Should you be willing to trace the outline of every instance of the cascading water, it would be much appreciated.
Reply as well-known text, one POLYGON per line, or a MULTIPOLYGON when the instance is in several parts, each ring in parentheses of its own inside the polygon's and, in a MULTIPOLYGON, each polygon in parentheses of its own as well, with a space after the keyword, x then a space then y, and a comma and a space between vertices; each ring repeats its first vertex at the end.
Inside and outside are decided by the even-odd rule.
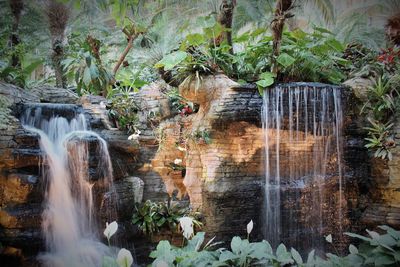
POLYGON ((297 84, 279 85, 272 89, 265 91, 263 99, 263 125, 265 136, 265 176, 266 180, 265 193, 265 216, 264 237, 275 247, 281 242, 305 252, 311 249, 324 250, 324 231, 327 221, 336 219, 338 221, 336 229, 341 231, 342 213, 342 187, 341 140, 342 118, 340 95, 340 88, 318 84, 297 84), (334 184, 336 192, 338 191, 338 201, 331 201, 335 196, 328 196, 326 190, 326 184, 334 184), (331 202, 335 203, 333 218, 327 218, 328 206, 331 202))
MULTIPOLYGON (((27 130, 37 133, 40 137, 40 148, 44 153, 42 171, 46 180, 45 207, 42 217, 42 228, 46 244, 47 252, 39 256, 40 261, 46 266, 75 266, 101 266, 103 256, 111 253, 110 249, 99 241, 95 212, 93 208, 93 183, 89 178, 89 142, 94 140, 97 144, 98 165, 96 169, 104 185, 108 187, 112 186, 112 167, 106 143, 99 135, 87 129, 86 119, 83 114, 74 113, 70 120, 53 114, 47 115, 47 120, 42 112, 41 105, 34 107, 28 107, 20 120, 27 130)), ((52 105, 51 110, 65 110, 68 105, 52 105)), ((46 103, 46 108, 50 107, 46 103)))

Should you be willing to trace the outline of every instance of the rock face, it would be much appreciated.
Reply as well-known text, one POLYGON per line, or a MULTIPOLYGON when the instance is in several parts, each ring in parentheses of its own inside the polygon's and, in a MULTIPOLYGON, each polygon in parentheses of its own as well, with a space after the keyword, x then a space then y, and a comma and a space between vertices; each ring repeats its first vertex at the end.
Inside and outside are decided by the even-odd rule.
MULTIPOLYGON (((189 100, 199 104, 200 108, 196 114, 180 116, 170 108, 169 100, 165 92, 170 89, 164 82, 157 82, 145 87, 133 96, 141 104, 138 128, 141 132, 136 142, 128 139, 129 134, 118 130, 108 118, 105 99, 101 97, 87 96, 77 100, 73 92, 53 89, 27 91, 0 82, 0 97, 6 99, 7 123, 0 124, 0 242, 15 254, 34 255, 42 248, 40 225, 44 187, 38 166, 41 159, 41 152, 38 146, 38 136, 25 131, 16 117, 21 103, 56 102, 60 100, 66 103, 77 104, 83 111, 93 130, 107 141, 114 172, 115 188, 120 196, 118 214, 121 220, 119 236, 128 238, 128 243, 120 243, 122 247, 131 248, 134 242, 137 259, 146 262, 148 252, 155 246, 129 222, 136 202, 144 200, 163 201, 169 198, 191 205, 193 209, 201 211, 204 216, 204 231, 220 240, 230 239, 233 234, 245 236, 246 225, 251 219, 256 223, 252 237, 258 240, 261 236, 264 174, 264 145, 261 116, 262 100, 255 88, 240 86, 223 75, 205 77, 199 89, 193 84, 180 87, 180 93, 189 100)), ((393 151, 394 160, 390 162, 371 161, 364 146, 364 124, 354 103, 364 99, 364 85, 354 82, 360 88, 354 93, 350 90, 343 90, 344 115, 344 184, 348 212, 345 216, 352 232, 362 227, 358 221, 361 217, 367 225, 387 224, 400 227, 400 168, 400 144, 393 151)), ((332 194, 326 205, 336 206, 338 199, 336 185, 327 183, 328 189, 332 194)), ((297 208, 298 203, 287 201, 286 210, 297 208)), ((400 143, 400 127, 397 123, 396 141, 400 143)), ((302 191, 306 199, 312 185, 302 191)), ((337 214, 332 213, 328 220, 336 220, 337 214)), ((307 206, 300 211, 307 215, 307 206)))
POLYGON ((357 176, 361 178, 357 181, 353 180, 354 183, 358 182, 360 190, 360 194, 354 195, 352 201, 353 205, 356 204, 355 212, 354 216, 360 219, 359 223, 363 227, 375 228, 376 226, 384 224, 389 225, 395 228, 400 228, 400 136, 400 122, 399 117, 395 118, 395 125, 393 126, 394 138, 396 143, 396 147, 392 149, 393 160, 389 161, 375 158, 371 155, 364 146, 365 144, 366 130, 363 128, 370 125, 364 116, 360 116, 360 109, 366 100, 366 93, 368 86, 371 86, 371 81, 363 78, 354 78, 344 83, 349 86, 348 91, 347 102, 349 106, 346 111, 348 115, 349 121, 348 126, 345 128, 348 148, 347 153, 347 159, 349 163, 349 169, 357 176))
POLYGON ((257 91, 246 88, 241 88, 234 82, 223 75, 206 77, 203 81, 200 88, 195 89, 193 84, 188 88, 181 86, 180 91, 183 97, 200 105, 198 113, 191 116, 191 127, 187 129, 186 134, 187 138, 186 175, 183 182, 189 195, 192 206, 201 210, 205 217, 206 232, 221 239, 226 239, 234 234, 244 234, 246 224, 253 218, 257 226, 262 203, 262 183, 264 179, 263 158, 264 154, 263 133, 261 126, 261 114, 262 100, 257 91), (209 135, 210 142, 206 142, 209 135))

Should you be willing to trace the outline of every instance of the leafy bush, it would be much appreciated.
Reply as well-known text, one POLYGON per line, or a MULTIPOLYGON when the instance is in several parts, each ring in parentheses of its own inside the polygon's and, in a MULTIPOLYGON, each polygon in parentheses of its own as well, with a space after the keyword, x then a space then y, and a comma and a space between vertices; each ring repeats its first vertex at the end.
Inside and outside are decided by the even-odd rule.
POLYGON ((396 146, 391 129, 393 125, 391 122, 392 117, 396 111, 396 102, 399 98, 399 93, 396 89, 397 85, 397 75, 391 76, 382 75, 373 81, 373 85, 369 87, 367 92, 368 100, 362 108, 361 113, 366 113, 373 118, 368 118, 371 126, 365 128, 368 132, 368 137, 364 139, 369 142, 364 146, 375 151, 373 156, 391 160, 392 156, 390 149, 396 146))
POLYGON ((174 88, 167 92, 167 95, 170 101, 172 107, 176 112, 181 114, 182 116, 185 115, 189 115, 198 111, 199 106, 190 101, 187 100, 179 94, 178 88, 174 88))
POLYGON ((259 81, 259 87, 266 87, 276 80, 285 82, 292 81, 302 81, 325 82, 337 84, 346 78, 343 68, 350 64, 347 60, 342 58, 345 46, 334 38, 333 34, 323 28, 315 28, 314 32, 309 33, 299 30, 284 32, 282 42, 280 55, 276 59, 280 69, 280 77, 274 77, 268 74, 271 68, 272 42, 273 38, 263 29, 255 29, 234 38, 235 53, 231 54, 232 48, 226 43, 216 44, 214 39, 222 30, 221 26, 211 17, 204 17, 200 19, 199 25, 203 25, 203 33, 188 34, 181 44, 178 50, 167 55, 157 63, 156 67, 171 71, 175 78, 181 81, 191 81, 195 78, 197 83, 201 82, 201 75, 222 71, 228 76, 241 82, 254 82, 259 81), (269 75, 266 79, 265 75, 269 75))
MULTIPOLYGON (((187 208, 183 208, 177 204, 174 204, 162 202, 157 203, 149 200, 139 205, 135 205, 135 212, 132 218, 132 224, 137 225, 142 232, 147 235, 151 235, 163 229, 168 229, 172 231, 177 231, 178 229, 179 219, 189 214, 190 210, 187 208)), ((193 222, 200 227, 201 225, 200 221, 194 220, 193 222)))
MULTIPOLYGON (((293 247, 289 251, 284 244, 280 244, 275 251, 267 241, 255 242, 251 242, 247 239, 242 239, 236 236, 231 240, 230 249, 220 248, 216 250, 212 250, 213 244, 211 239, 207 244, 203 245, 205 237, 205 233, 201 232, 196 234, 192 239, 188 240, 185 246, 181 248, 172 246, 167 240, 160 241, 155 251, 150 254, 150 257, 154 259, 152 266, 161 266, 162 263, 166 266, 233 266, 272 266, 276 267, 281 266, 302 266, 306 267, 329 266, 347 267, 368 266, 399 266, 400 262, 400 232, 386 226, 379 227, 387 233, 381 235, 376 232, 367 230, 370 237, 363 236, 351 233, 345 233, 349 236, 361 240, 361 244, 357 247, 353 245, 348 246, 350 254, 343 256, 338 256, 327 252, 325 259, 315 255, 314 249, 309 253, 307 259, 303 258, 293 247)), ((332 241, 327 239, 328 243, 332 241)))
POLYGON ((128 133, 133 133, 137 131, 137 126, 139 119, 137 115, 139 108, 133 96, 131 95, 129 90, 121 91, 122 92, 112 97, 111 102, 108 107, 109 111, 109 116, 114 119, 119 129, 123 129, 128 131, 128 133))
POLYGON ((368 130, 368 137, 364 139, 368 142, 365 146, 366 148, 375 150, 374 157, 378 157, 384 159, 386 158, 390 160, 392 159, 392 154, 390 150, 392 148, 396 145, 390 131, 394 124, 392 123, 383 124, 375 120, 369 119, 371 127, 365 127, 366 130, 368 130))
POLYGON ((67 77, 71 79, 73 77, 77 85, 77 92, 79 95, 86 94, 98 94, 102 93, 105 97, 111 88, 111 81, 113 81, 113 76, 103 65, 100 58, 100 53, 101 41, 89 35, 83 40, 79 34, 72 34, 69 40, 69 48, 66 59, 62 61, 63 68, 66 69, 67 77))
POLYGON ((3 61, 0 61, 0 80, 16 85, 23 88, 27 86, 29 76, 37 67, 43 63, 43 60, 35 60, 29 64, 28 65, 21 68, 22 67, 14 67, 3 61))

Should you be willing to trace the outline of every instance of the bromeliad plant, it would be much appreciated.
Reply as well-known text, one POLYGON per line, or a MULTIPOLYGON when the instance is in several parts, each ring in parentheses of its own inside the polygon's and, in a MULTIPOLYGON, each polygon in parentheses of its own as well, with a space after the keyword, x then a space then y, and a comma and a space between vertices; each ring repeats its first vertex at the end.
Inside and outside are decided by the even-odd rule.
MULTIPOLYGON (((190 214, 190 210, 177 204, 173 204, 169 201, 168 203, 162 202, 158 202, 158 203, 148 200, 141 204, 135 206, 135 213, 133 214, 132 221, 133 224, 138 226, 141 231, 145 234, 150 236, 162 230, 163 229, 167 229, 176 232, 178 229, 179 219, 186 216, 190 214)), ((197 227, 201 227, 203 225, 197 220, 192 220, 197 227)))
POLYGON ((368 142, 365 147, 374 151, 374 156, 384 159, 392 160, 392 154, 390 149, 396 146, 391 129, 394 125, 391 122, 392 117, 396 111, 396 101, 398 101, 399 93, 396 89, 396 86, 393 82, 397 76, 392 76, 390 78, 384 75, 373 81, 373 85, 369 87, 367 92, 368 100, 366 104, 362 107, 361 113, 365 113, 372 117, 368 119, 371 126, 365 128, 368 132, 368 137, 364 139, 368 142))
POLYGON ((390 160, 392 159, 392 154, 390 150, 392 148, 396 145, 393 137, 390 131, 394 124, 392 123, 383 124, 377 121, 373 120, 369 118, 369 121, 372 127, 367 127, 364 129, 368 130, 368 137, 364 139, 369 142, 365 146, 366 148, 374 150, 374 157, 385 159, 386 158, 390 160))

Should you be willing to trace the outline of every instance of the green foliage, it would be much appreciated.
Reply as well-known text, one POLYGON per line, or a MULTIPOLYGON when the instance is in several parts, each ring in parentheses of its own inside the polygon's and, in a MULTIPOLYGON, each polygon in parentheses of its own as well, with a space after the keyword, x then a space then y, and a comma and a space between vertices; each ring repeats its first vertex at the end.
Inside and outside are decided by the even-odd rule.
POLYGON ((390 131, 393 126, 393 123, 382 124, 378 121, 369 118, 369 121, 372 127, 365 127, 366 130, 368 130, 368 137, 364 139, 368 142, 365 146, 366 148, 371 149, 375 151, 374 156, 384 159, 386 158, 390 160, 392 159, 392 154, 389 150, 395 146, 394 138, 391 135, 390 131))
POLYGON ((201 75, 222 71, 228 76, 239 81, 256 82, 260 90, 272 85, 276 81, 304 81, 325 82, 338 84, 346 78, 343 68, 351 63, 342 57, 345 47, 328 30, 316 27, 312 33, 307 33, 298 29, 291 32, 285 32, 283 36, 280 55, 276 59, 279 65, 280 73, 279 77, 275 77, 268 71, 271 69, 272 37, 266 33, 266 29, 257 29, 243 33, 233 39, 236 49, 235 53, 231 53, 231 47, 225 42, 217 45, 211 41, 223 30, 219 24, 210 17, 202 17, 198 25, 204 26, 202 33, 188 34, 181 44, 179 50, 167 55, 154 66, 173 72, 173 76, 180 81, 191 81, 196 78, 196 89, 201 81, 201 75))
POLYGON ((198 112, 198 105, 194 104, 193 102, 189 101, 180 95, 178 89, 174 88, 167 92, 167 95, 170 101, 172 107, 176 112, 181 114, 182 115, 188 114, 184 111, 188 110, 193 112, 190 113, 198 112))
POLYGON ((368 101, 364 106, 362 110, 363 111, 366 109, 371 111, 374 119, 381 121, 383 120, 387 120, 394 111, 395 107, 395 97, 399 94, 391 85, 390 79, 386 76, 382 76, 374 80, 372 86, 368 87, 368 101))
POLYGON ((393 229, 387 226, 380 226, 380 229, 386 231, 385 235, 372 231, 367 231, 370 237, 349 233, 345 234, 361 240, 361 244, 357 247, 353 245, 348 246, 350 254, 343 256, 338 256, 327 252, 325 259, 316 256, 314 249, 309 253, 307 259, 303 259, 299 253, 293 248, 287 249, 284 244, 280 244, 275 251, 267 241, 255 242, 251 242, 247 239, 242 239, 237 236, 232 238, 229 249, 222 248, 215 250, 210 249, 212 240, 203 246, 205 233, 201 232, 196 234, 184 247, 180 248, 172 246, 168 241, 160 241, 155 251, 150 254, 150 257, 154 259, 152 266, 157 266, 162 263, 169 266, 239 266, 243 267, 252 266, 269 266, 273 267, 284 266, 294 266, 311 267, 328 266, 332 267, 381 266, 399 266, 400 262, 400 232, 393 229))
POLYGON ((397 75, 395 75, 390 78, 384 74, 373 81, 373 85, 369 87, 367 92, 368 100, 362 108, 361 113, 369 114, 372 118, 368 118, 371 126, 365 128, 368 132, 368 137, 364 139, 368 142, 365 147, 374 151, 374 156, 384 159, 392 160, 392 154, 389 150, 396 146, 391 129, 393 125, 391 122, 392 117, 396 111, 396 103, 399 99, 399 94, 396 89, 397 83, 392 81, 397 81, 397 75))
MULTIPOLYGON (((63 67, 66 71, 68 79, 74 78, 77 86, 77 92, 79 95, 88 94, 99 94, 102 92, 108 92, 111 88, 111 81, 114 79, 111 73, 103 66, 99 56, 99 54, 92 54, 94 53, 89 42, 87 37, 83 41, 81 36, 78 34, 73 34, 69 39, 70 44, 66 58, 62 62, 63 67)), ((101 47, 100 40, 94 39, 97 43, 97 47, 101 47)))
MULTIPOLYGON (((149 200, 145 202, 135 206, 135 213, 133 214, 132 221, 133 224, 138 226, 143 233, 147 235, 151 235, 163 229, 168 229, 174 232, 178 230, 179 218, 189 215, 190 211, 188 208, 182 208, 181 205, 162 202, 157 203, 149 200)), ((202 226, 200 222, 196 220, 192 221, 199 227, 202 226)))
MULTIPOLYGON (((29 78, 31 74, 37 67, 43 63, 42 59, 34 57, 30 59, 27 58, 27 53, 25 45, 20 43, 12 49, 6 45, 0 48, 0 80, 16 85, 23 88, 27 87, 29 78), (19 60, 21 62, 21 66, 12 66, 9 60, 12 56, 16 56, 19 60)), ((0 43, 5 43, 5 40, 0 40, 0 43)))
POLYGON ((10 102, 5 96, 1 95, 0 96, 0 129, 7 129, 8 126, 11 119, 11 115, 10 102))
POLYGON ((109 116, 116 122, 118 129, 123 129, 128 131, 128 133, 133 133, 137 130, 137 126, 139 121, 138 115, 139 107, 136 102, 133 95, 131 94, 129 89, 125 90, 117 89, 119 93, 115 95, 111 98, 111 102, 108 107, 109 111, 109 116))
POLYGON ((195 132, 191 134, 190 138, 196 142, 196 143, 201 145, 206 144, 211 144, 212 140, 210 136, 210 132, 207 130, 196 130, 195 132))

